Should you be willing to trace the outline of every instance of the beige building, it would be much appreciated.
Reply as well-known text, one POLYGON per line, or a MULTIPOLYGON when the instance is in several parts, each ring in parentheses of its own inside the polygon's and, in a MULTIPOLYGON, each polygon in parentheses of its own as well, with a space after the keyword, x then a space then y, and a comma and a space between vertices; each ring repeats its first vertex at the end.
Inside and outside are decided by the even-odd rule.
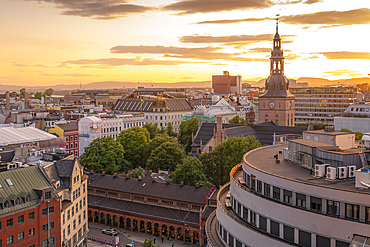
POLYGON ((307 131, 303 132, 303 139, 309 139, 329 144, 336 146, 342 150, 354 148, 355 146, 355 133, 351 132, 346 132, 330 130, 314 130, 310 131, 307 131))
POLYGON ((77 159, 72 155, 64 159, 56 161, 53 164, 47 165, 43 168, 46 174, 55 187, 62 200, 61 211, 61 236, 62 246, 70 247, 81 246, 86 247, 87 245, 88 221, 87 216, 87 176, 83 174, 83 168, 77 159))

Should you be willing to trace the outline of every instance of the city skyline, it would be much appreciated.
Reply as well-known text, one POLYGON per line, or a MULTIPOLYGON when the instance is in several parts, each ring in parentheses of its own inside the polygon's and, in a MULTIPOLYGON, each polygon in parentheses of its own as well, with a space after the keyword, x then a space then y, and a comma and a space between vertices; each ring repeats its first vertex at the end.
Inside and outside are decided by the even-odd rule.
POLYGON ((3 24, 3 36, 0 42, 0 68, 2 72, 0 76, 0 84, 6 85, 39 86, 62 84, 85 84, 95 82, 118 82, 167 83, 184 82, 209 81, 212 74, 220 74, 226 69, 233 75, 241 74, 244 80, 258 81, 269 76, 269 60, 273 36, 275 32, 275 15, 280 14, 279 32, 282 38, 286 67, 285 75, 290 79, 302 77, 314 77, 336 80, 364 77, 368 77, 370 50, 366 44, 366 31, 370 26, 370 21, 367 17, 370 13, 365 0, 353 0, 350 9, 344 0, 308 0, 304 1, 242 0, 223 1, 217 0, 205 0, 201 2, 194 0, 158 0, 154 2, 148 0, 126 1, 121 0, 91 1, 79 0, 72 3, 66 0, 40 1, 25 0, 15 1, 5 0, 0 11, 0 19, 3 24))

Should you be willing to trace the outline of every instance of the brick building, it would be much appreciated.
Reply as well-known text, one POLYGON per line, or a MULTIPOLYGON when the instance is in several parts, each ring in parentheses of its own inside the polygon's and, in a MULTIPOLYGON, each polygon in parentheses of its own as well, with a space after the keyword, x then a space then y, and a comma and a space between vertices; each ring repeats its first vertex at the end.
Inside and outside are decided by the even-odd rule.
POLYGON ((88 217, 89 221, 99 223, 105 225, 148 234, 168 238, 194 243, 198 242, 202 245, 205 235, 203 230, 207 218, 212 213, 215 208, 217 191, 215 187, 211 189, 197 186, 192 186, 173 184, 166 182, 161 183, 149 176, 142 179, 134 179, 102 174, 90 173, 88 180, 88 217))
POLYGON ((76 122, 71 122, 69 123, 57 124, 56 123, 54 128, 49 128, 48 131, 50 133, 54 133, 61 137, 65 137, 66 139, 66 153, 69 154, 74 154, 77 158, 79 155, 79 144, 78 127, 78 123, 76 122))
POLYGON ((214 93, 217 94, 227 94, 225 95, 234 94, 240 94, 241 92, 241 83, 242 79, 240 75, 236 76, 230 76, 228 71, 224 71, 222 75, 212 75, 212 88, 214 93))
POLYGON ((56 192, 42 172, 39 167, 35 166, 17 169, 0 173, 0 246, 28 246, 32 247, 43 246, 56 247, 60 246, 60 200, 56 192))

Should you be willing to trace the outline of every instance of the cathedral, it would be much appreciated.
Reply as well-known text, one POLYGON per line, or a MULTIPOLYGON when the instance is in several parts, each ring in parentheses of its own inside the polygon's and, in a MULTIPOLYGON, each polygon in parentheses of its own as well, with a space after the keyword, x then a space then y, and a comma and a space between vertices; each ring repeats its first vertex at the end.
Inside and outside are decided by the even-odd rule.
POLYGON ((284 73, 284 61, 283 52, 281 48, 281 39, 278 30, 278 21, 277 19, 276 28, 276 33, 273 40, 273 50, 271 51, 270 64, 270 76, 266 79, 265 86, 265 91, 259 98, 259 123, 268 122, 272 121, 279 126, 294 126, 295 122, 294 120, 295 114, 295 96, 289 92, 289 82, 284 73))

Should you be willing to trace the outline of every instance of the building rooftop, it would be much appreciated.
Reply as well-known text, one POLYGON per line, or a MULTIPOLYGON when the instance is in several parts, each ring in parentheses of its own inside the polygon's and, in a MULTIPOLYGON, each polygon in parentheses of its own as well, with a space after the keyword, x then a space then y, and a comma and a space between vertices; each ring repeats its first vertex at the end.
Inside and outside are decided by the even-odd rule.
POLYGON ((69 131, 78 130, 78 122, 69 122, 71 123, 55 124, 65 131, 69 131))
POLYGON ((329 135, 335 136, 338 135, 343 135, 354 134, 354 132, 337 131, 326 131, 322 129, 323 130, 315 130, 305 131, 304 133, 316 134, 329 135))
POLYGON ((34 127, 25 127, 17 128, 10 126, 6 126, 8 127, 0 127, 0 146, 4 146, 13 144, 30 143, 35 142, 55 139, 57 138, 56 136, 49 133, 41 130, 34 127))
MULTIPOLYGON (((369 195, 370 191, 366 190, 356 189, 355 186, 355 178, 349 178, 341 180, 336 180, 330 181, 323 178, 316 178, 310 174, 310 170, 304 168, 296 164, 287 161, 283 159, 282 154, 279 154, 280 163, 275 163, 274 155, 277 154, 285 148, 287 148, 287 143, 282 145, 278 145, 259 148, 251 151, 244 156, 244 161, 250 166, 262 172, 279 177, 285 179, 317 186, 327 187, 332 189, 336 189, 343 190, 360 193, 365 193, 369 195)), ((242 179, 242 173, 238 173, 238 177, 239 175, 242 179)))

